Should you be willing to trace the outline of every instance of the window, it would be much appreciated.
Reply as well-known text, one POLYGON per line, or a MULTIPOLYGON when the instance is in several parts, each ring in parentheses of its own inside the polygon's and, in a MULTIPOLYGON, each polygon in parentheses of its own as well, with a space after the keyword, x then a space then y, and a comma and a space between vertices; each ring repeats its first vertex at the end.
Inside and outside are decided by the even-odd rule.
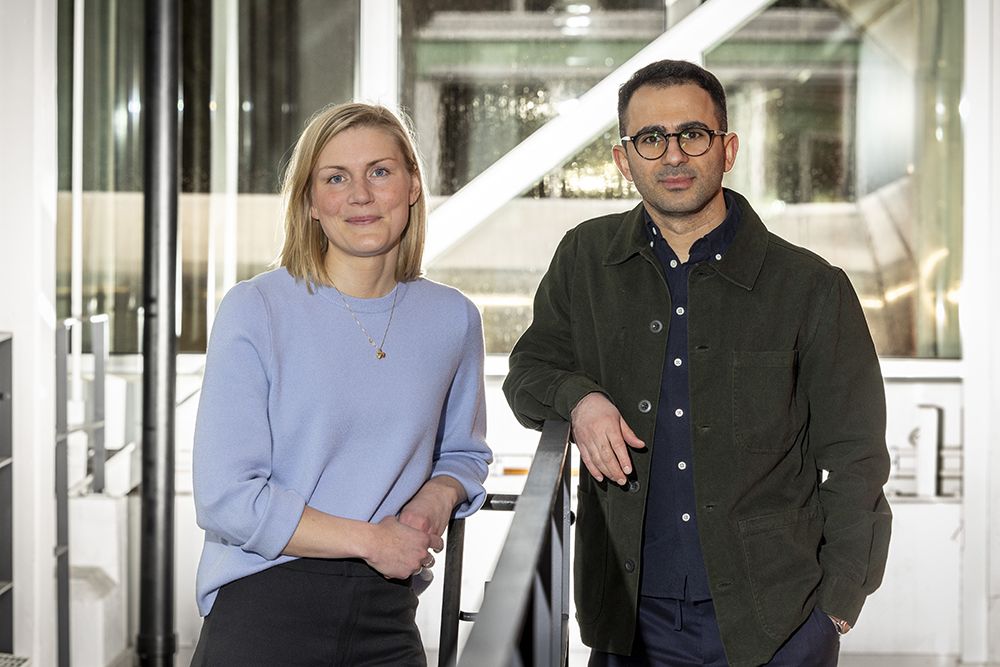
MULTIPOLYGON (((961 356, 957 316, 961 274, 962 158, 961 152, 962 12, 912 0, 779 0, 696 53, 728 88, 730 129, 741 136, 740 157, 725 184, 746 194, 774 232, 819 253, 848 272, 861 298, 881 355, 953 359, 961 356)), ((557 133, 562 157, 517 155, 512 149, 577 108, 589 90, 625 72, 624 63, 676 26, 691 12, 711 11, 711 2, 644 0, 573 2, 562 0, 400 0, 399 24, 383 26, 399 33, 400 74, 399 96, 417 131, 432 209, 458 193, 483 191, 476 177, 499 164, 545 163, 540 175, 497 208, 467 207, 475 227, 426 258, 428 277, 455 285, 470 295, 483 310, 489 353, 505 354, 531 320, 531 297, 562 234, 586 218, 635 206, 639 196, 610 160, 618 134, 613 112, 586 134, 557 133)), ((181 96, 180 351, 203 352, 215 307, 230 284, 266 269, 280 248, 277 186, 289 150, 310 115, 328 104, 352 99, 358 89, 360 2, 356 0, 233 0, 185 5, 181 96)), ((138 352, 141 317, 142 235, 142 7, 101 0, 87 2, 82 44, 73 44, 72 2, 61 0, 60 10, 60 174, 58 315, 109 313, 114 353, 138 352), (81 58, 83 82, 73 82, 72 71, 81 58)))
MULTIPOLYGON (((880 355, 947 359, 961 356, 958 323, 962 236, 961 124, 958 109, 961 93, 963 15, 909 0, 852 1, 784 0, 773 4, 703 53, 705 65, 720 77, 729 95, 730 130, 741 136, 740 155, 725 184, 747 195, 772 231, 819 254, 847 271, 862 301, 880 355)), ((428 263, 428 275, 458 285, 479 300, 484 312, 489 352, 506 353, 530 321, 530 298, 564 230, 587 218, 632 206, 638 195, 617 173, 609 152, 616 130, 614 124, 512 201, 428 263)), ((453 110, 460 119, 467 117, 467 100, 453 110)))
MULTIPOLYGON (((250 0, 225 3, 183 3, 181 87, 178 104, 181 123, 181 192, 178 226, 180 279, 179 352, 204 352, 213 309, 230 283, 256 274, 274 259, 280 238, 277 228, 277 181, 294 141, 312 113, 328 104, 353 97, 359 0, 250 0)), ((97 0, 86 2, 82 45, 73 43, 73 2, 61 1, 59 15, 60 186, 57 263, 58 317, 109 314, 111 351, 118 354, 139 352, 142 315, 143 161, 142 111, 144 14, 142 4, 97 0), (73 80, 74 62, 82 58, 82 81, 73 80), (74 147, 74 118, 81 129, 78 146, 74 147), (74 85, 84 92, 80 101, 73 101, 74 85)))

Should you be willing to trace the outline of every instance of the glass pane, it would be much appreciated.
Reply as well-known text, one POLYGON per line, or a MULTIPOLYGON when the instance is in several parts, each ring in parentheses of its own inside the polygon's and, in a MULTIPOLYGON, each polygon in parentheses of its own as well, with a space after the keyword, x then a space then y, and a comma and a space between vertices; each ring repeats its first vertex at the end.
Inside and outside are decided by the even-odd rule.
POLYGON ((957 311, 961 247, 961 130, 958 113, 962 66, 962 11, 941 11, 940 3, 899 0, 781 0, 704 56, 706 66, 718 75, 729 95, 730 128, 741 136, 740 155, 726 185, 746 194, 774 233, 811 249, 847 271, 860 297, 881 356, 960 357, 957 311))
POLYGON ((491 354, 507 354, 532 319, 532 297, 563 234, 583 220, 627 209, 637 204, 639 197, 632 184, 624 178, 610 158, 611 148, 618 138, 616 123, 584 147, 563 166, 549 173, 521 198, 515 199, 489 217, 470 234, 429 264, 426 273, 429 278, 455 286, 467 294, 482 310, 487 352, 491 354))
POLYGON ((202 121, 201 130, 211 137, 209 189, 206 197, 191 197, 185 208, 183 282, 185 295, 181 338, 182 350, 204 352, 215 307, 233 282, 247 279, 267 269, 281 248, 278 185, 295 141, 313 114, 331 104, 349 101, 354 97, 357 41, 360 11, 359 0, 250 0, 236 3, 215 3, 220 8, 213 17, 214 78, 211 91, 211 112, 202 121), (230 98, 235 83, 235 99, 230 98))
POLYGON ((308 120, 314 113, 329 104, 350 101, 354 94, 355 55, 360 12, 358 0, 251 0, 238 3, 240 117, 239 188, 241 192, 274 194, 278 188, 278 179, 291 147, 308 120))
MULTIPOLYGON (((178 232, 180 279, 179 351, 204 352, 212 312, 225 282, 218 276, 249 277, 268 267, 280 244, 276 223, 278 179, 291 147, 308 118, 323 106, 353 98, 359 0, 249 0, 238 2, 183 3, 180 81, 180 189, 178 232), (236 90, 236 100, 226 100, 229 90, 236 90), (228 102, 236 113, 226 117, 228 102)), ((138 353, 142 300, 143 224, 142 171, 143 5, 112 0, 88 0, 84 8, 83 82, 73 82, 73 2, 59 2, 60 48, 59 73, 60 135, 60 187, 57 258, 58 316, 110 314, 112 353, 138 353), (77 200, 72 196, 73 84, 82 86, 82 189, 77 200), (82 274, 77 287, 72 277, 74 225, 78 225, 82 274)))
POLYGON ((666 18, 663 0, 584 2, 437 2, 425 0, 403 0, 403 65, 402 102, 411 112, 426 167, 425 177, 430 192, 437 196, 453 194, 576 99, 662 33, 666 18))
MULTIPOLYGON (((430 192, 438 197, 456 192, 522 141, 663 32, 667 17, 663 0, 627 0, 596 2, 507 1, 454 3, 413 0, 401 3, 404 10, 403 54, 410 70, 404 78, 402 97, 412 114, 426 168, 425 175, 430 192)), ((488 353, 507 353, 531 319, 531 298, 563 232, 585 218, 622 208, 616 198, 635 198, 635 192, 610 160, 610 147, 618 135, 614 126, 589 141, 561 168, 549 173, 525 194, 490 217, 467 238, 427 265, 427 277, 454 285, 470 295, 483 312, 488 353)))
MULTIPOLYGON (((144 19, 143 4, 96 0, 86 3, 82 49, 84 81, 73 82, 73 7, 71 2, 60 2, 59 30, 67 41, 59 46, 59 193, 57 217, 57 317, 75 316, 86 317, 107 313, 110 318, 110 345, 113 352, 137 352, 142 296, 142 251, 143 203, 142 190, 143 150, 141 112, 144 19), (82 94, 79 177, 82 187, 76 211, 78 250, 82 263, 78 289, 74 300, 72 275, 74 210, 71 192, 73 177, 73 86, 80 86, 82 94)), ((89 350, 89 341, 85 334, 85 350, 89 350)))
MULTIPOLYGON (((939 3, 910 0, 779 0, 705 55, 705 65, 719 76, 728 92, 730 129, 741 137, 736 167, 726 178, 726 185, 747 195, 772 231, 819 254, 848 273, 861 298, 880 355, 943 358, 960 356, 957 308, 961 266, 961 130, 958 109, 961 94, 962 12, 945 12, 939 3)), ((473 295, 483 307, 489 352, 506 353, 530 319, 530 298, 562 233, 587 217, 627 209, 638 197, 611 162, 613 126, 561 166, 430 263, 427 275, 456 285, 473 295)), ((467 104, 442 98, 461 123, 478 113, 467 104)), ((448 148, 460 157, 472 151, 473 141, 448 148)))
MULTIPOLYGON (((961 267, 961 139, 962 13, 939 3, 913 0, 780 0, 704 56, 706 65, 718 74, 730 94, 730 126, 741 138, 740 157, 726 184, 747 194, 774 231, 846 268, 861 296, 881 355, 958 358, 957 298, 961 267)), ((203 351, 213 308, 232 279, 247 278, 266 268, 281 243, 276 221, 278 176, 299 130, 315 110, 354 97, 359 0, 271 0, 219 2, 185 5, 181 109, 182 126, 180 234, 182 285, 181 350, 203 351), (230 116, 218 105, 231 72, 238 93, 230 116), (236 49, 218 36, 233 27, 236 49)), ((432 206, 462 187, 688 12, 701 4, 700 0, 575 2, 537 0, 401 0, 401 99, 415 121, 432 206)), ((60 188, 58 248, 58 315, 109 313, 113 352, 138 351, 142 264, 141 6, 96 0, 86 5, 80 223, 83 276, 78 309, 70 308, 73 201, 70 195, 72 124, 66 101, 71 94, 72 59, 60 56, 60 188)), ((609 151, 617 130, 613 125, 594 138, 567 138, 582 148, 428 266, 428 275, 457 285, 477 298, 484 310, 490 352, 505 353, 530 319, 529 300, 562 232, 585 218, 633 206, 638 196, 613 165, 609 151)), ((60 31, 71 38, 71 5, 60 2, 60 31)))

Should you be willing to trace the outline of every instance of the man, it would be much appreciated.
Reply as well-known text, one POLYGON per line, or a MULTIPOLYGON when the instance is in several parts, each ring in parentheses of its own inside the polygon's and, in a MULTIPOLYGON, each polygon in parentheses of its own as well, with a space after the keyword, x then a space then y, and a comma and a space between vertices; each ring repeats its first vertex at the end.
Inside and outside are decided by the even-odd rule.
POLYGON ((813 254, 768 233, 744 197, 721 186, 723 174, 733 167, 740 142, 728 131, 725 92, 714 75, 686 61, 660 61, 638 71, 620 88, 618 112, 621 143, 613 148, 614 162, 639 191, 643 203, 629 212, 586 221, 565 235, 535 296, 533 322, 513 349, 504 393, 521 423, 538 429, 545 419, 569 419, 583 465, 578 491, 575 595, 582 640, 593 648, 590 665, 836 666, 840 634, 854 624, 866 597, 881 584, 892 518, 882 488, 888 476, 884 392, 878 360, 857 298, 845 274, 813 254))

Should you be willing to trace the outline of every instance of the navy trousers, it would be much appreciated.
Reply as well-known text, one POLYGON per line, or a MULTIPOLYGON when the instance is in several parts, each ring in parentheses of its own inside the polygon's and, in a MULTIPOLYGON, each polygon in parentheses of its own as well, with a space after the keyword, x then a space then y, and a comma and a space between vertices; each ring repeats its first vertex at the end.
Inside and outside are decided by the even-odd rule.
POLYGON ((192 667, 250 667, 299 666, 348 667, 375 666, 426 667, 426 658, 415 620, 417 601, 408 581, 388 580, 361 560, 298 559, 240 579, 222 587, 210 613, 204 620, 192 667))
MULTIPOLYGON (((624 656, 593 650, 588 667, 728 667, 712 601, 694 602, 641 597, 635 641, 632 656, 624 656)), ((839 635, 831 619, 815 607, 807 620, 785 643, 766 667, 836 667, 839 655, 839 635)))

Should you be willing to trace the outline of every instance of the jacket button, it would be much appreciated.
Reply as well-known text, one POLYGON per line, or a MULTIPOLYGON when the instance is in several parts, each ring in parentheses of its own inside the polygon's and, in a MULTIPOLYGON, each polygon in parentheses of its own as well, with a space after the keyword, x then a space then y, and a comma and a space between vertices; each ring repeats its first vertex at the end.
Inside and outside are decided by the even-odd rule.
POLYGON ((629 559, 625 561, 624 566, 626 571, 630 573, 632 573, 635 569, 635 563, 630 559, 629 559))
POLYGON ((649 328, 652 333, 658 333, 662 331, 663 327, 662 322, 655 319, 649 323, 649 328))
POLYGON ((639 491, 640 487, 640 482, 637 480, 630 480, 628 487, 628 491, 631 493, 635 493, 639 491))
POLYGON ((651 411, 652 405, 650 401, 643 399, 638 403, 638 408, 641 413, 647 413, 651 411))

